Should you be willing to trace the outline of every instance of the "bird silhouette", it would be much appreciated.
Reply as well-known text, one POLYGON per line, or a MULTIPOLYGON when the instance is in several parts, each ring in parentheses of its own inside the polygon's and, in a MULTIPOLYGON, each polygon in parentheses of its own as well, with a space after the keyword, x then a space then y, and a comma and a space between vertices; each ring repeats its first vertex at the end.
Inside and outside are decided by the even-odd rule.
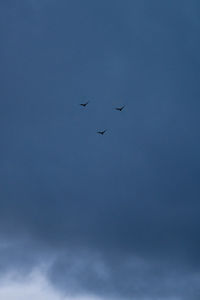
POLYGON ((124 109, 125 105, 124 106, 115 108, 116 110, 121 111, 124 109))
POLYGON ((107 130, 107 129, 103 131, 97 131, 98 134, 104 135, 104 134, 107 130))
POLYGON ((86 107, 88 105, 89 101, 85 103, 83 103, 79 104, 83 107, 86 107))

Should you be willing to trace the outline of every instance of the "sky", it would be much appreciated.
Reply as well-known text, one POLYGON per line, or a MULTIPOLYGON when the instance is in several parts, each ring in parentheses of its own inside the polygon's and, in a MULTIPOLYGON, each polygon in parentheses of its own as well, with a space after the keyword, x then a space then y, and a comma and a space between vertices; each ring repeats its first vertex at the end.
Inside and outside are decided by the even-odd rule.
POLYGON ((199 86, 200 74, 200 4, 198 0, 100 0, 0 0, 0 34, 1 38, 0 57, 0 134, 1 138, 0 157, 0 298, 8 300, 38 299, 59 300, 197 300, 200 296, 200 240, 199 236, 200 220, 199 216, 200 208, 200 147, 199 132, 200 90, 199 86), (98 130, 109 129, 103 136, 97 134, 98 130), (122 112, 116 111, 115 107, 126 105, 122 112), (78 104, 89 101, 87 107, 83 108, 78 104))

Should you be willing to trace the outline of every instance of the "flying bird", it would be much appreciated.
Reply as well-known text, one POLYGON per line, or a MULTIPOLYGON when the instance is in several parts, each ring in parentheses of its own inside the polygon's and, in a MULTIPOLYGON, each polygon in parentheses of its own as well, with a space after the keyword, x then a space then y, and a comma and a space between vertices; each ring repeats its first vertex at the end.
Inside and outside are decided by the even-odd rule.
POLYGON ((115 108, 116 110, 121 111, 124 109, 125 105, 124 106, 115 108))
POLYGON ((85 103, 83 103, 79 104, 83 107, 86 107, 88 105, 89 101, 85 103))
POLYGON ((98 134, 104 135, 104 134, 107 130, 107 129, 103 131, 97 131, 98 134))

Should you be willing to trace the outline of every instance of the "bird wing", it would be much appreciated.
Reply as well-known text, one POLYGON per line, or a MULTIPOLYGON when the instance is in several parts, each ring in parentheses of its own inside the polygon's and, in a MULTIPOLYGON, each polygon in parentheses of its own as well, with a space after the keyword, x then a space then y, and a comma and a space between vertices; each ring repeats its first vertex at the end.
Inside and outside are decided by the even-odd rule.
POLYGON ((89 101, 85 103, 81 103, 80 105, 84 107, 89 103, 89 101))
POLYGON ((125 105, 121 107, 117 107, 116 110, 121 111, 122 111, 125 106, 125 105))

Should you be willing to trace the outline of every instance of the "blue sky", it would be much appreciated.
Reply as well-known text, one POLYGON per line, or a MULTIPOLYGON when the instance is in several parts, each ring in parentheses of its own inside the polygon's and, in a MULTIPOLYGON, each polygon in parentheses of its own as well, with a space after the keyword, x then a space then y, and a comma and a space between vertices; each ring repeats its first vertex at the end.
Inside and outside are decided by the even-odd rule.
POLYGON ((3 0, 0 5, 1 39, 0 57, 1 61, 0 82, 1 161, 0 176, 0 275, 16 273, 22 278, 37 269, 51 288, 64 296, 77 297, 90 296, 102 299, 158 299, 195 300, 199 298, 200 265, 199 220, 199 169, 200 165, 199 118, 200 101, 199 18, 200 5, 197 0, 167 1, 152 0, 116 1, 65 0, 56 1, 21 0, 3 0), (95 131, 109 129, 104 136, 99 136, 95 131), (127 105, 122 112, 117 112, 114 107, 127 105), (78 104, 90 100, 85 110, 78 104))

